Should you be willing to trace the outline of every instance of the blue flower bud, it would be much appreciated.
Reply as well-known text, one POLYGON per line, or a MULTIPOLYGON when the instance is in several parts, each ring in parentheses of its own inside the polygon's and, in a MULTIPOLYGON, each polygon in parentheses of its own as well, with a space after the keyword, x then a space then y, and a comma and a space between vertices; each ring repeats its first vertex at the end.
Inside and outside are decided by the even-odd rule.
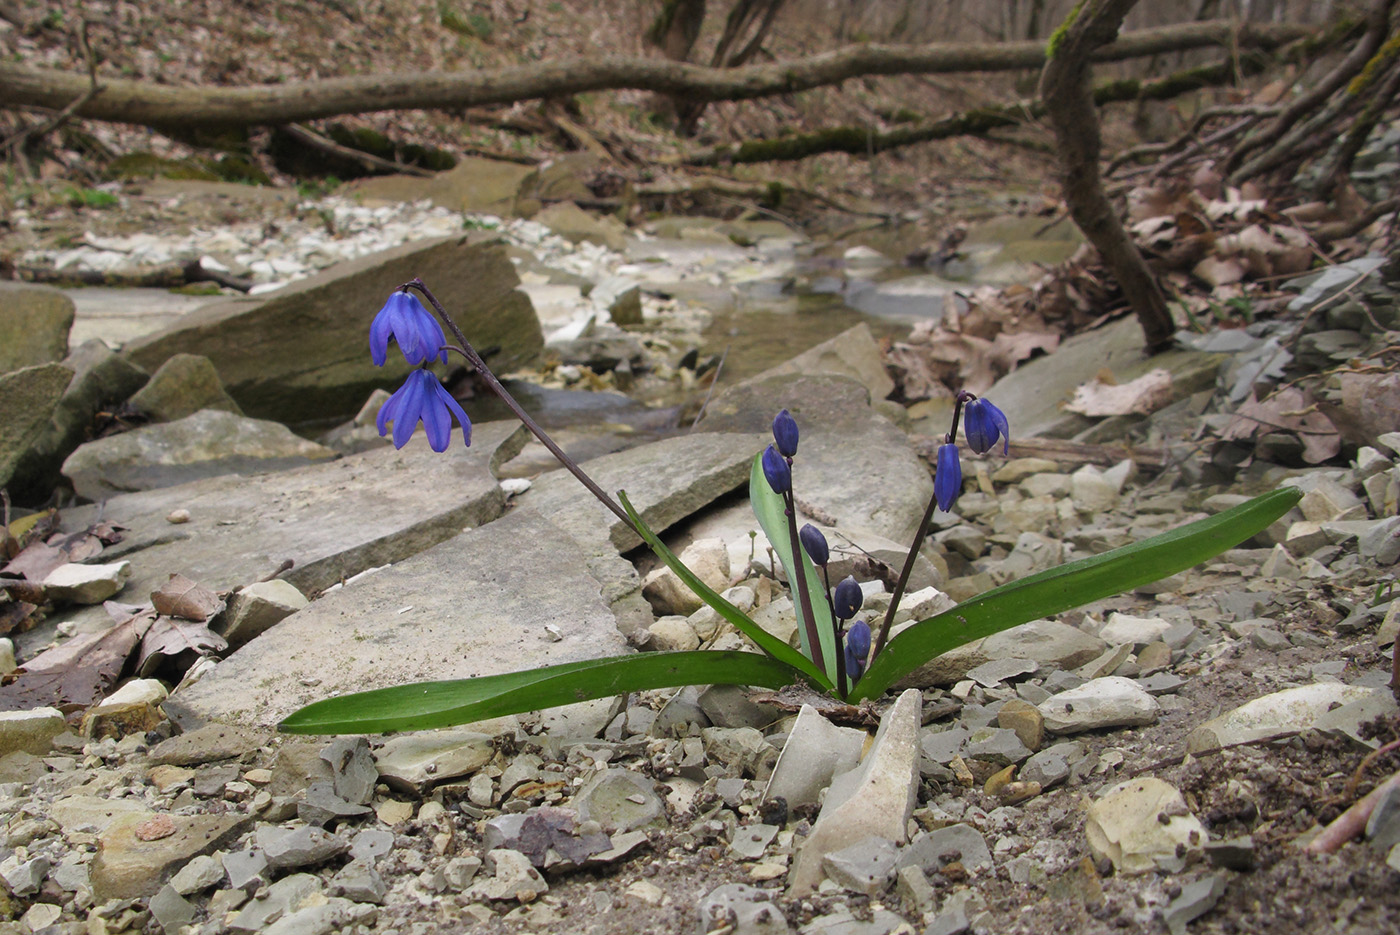
POLYGON ((441 325, 413 294, 403 291, 397 291, 391 295, 373 321, 370 330, 370 347, 372 360, 377 367, 386 364, 388 344, 391 338, 398 344, 405 359, 409 364, 419 364, 439 356, 443 363, 447 363, 447 350, 440 350, 446 342, 441 325))
POLYGON ((857 620, 851 626, 846 635, 845 646, 845 666, 847 675, 852 683, 860 679, 864 671, 871 644, 871 629, 864 620, 857 620))
POLYGON ((797 424, 787 409, 783 409, 775 418, 772 425, 772 429, 778 451, 783 455, 790 458, 795 456, 798 445, 799 433, 797 424))
POLYGON ((833 603, 834 612, 839 619, 844 620, 851 618, 858 612, 863 602, 863 595, 859 585, 853 576, 848 576, 837 584, 834 590, 833 603))
POLYGON ((829 560, 829 546, 823 534, 816 527, 809 523, 804 525, 799 532, 799 538, 804 549, 813 562, 819 566, 825 566, 829 560))
POLYGON ((791 491, 791 468, 783 457, 771 444, 765 450, 762 456, 762 468, 769 485, 775 493, 782 494, 791 491))
POLYGON ((964 432, 968 443, 972 450, 980 454, 985 453, 993 448, 999 439, 1003 439, 1003 454, 1009 454, 1009 423, 1004 413, 989 401, 983 398, 979 398, 967 403, 964 412, 964 432))
POLYGON ((938 448, 935 478, 935 496, 939 509, 947 512, 951 510, 962 489, 962 475, 958 450, 955 444, 947 443, 938 448))

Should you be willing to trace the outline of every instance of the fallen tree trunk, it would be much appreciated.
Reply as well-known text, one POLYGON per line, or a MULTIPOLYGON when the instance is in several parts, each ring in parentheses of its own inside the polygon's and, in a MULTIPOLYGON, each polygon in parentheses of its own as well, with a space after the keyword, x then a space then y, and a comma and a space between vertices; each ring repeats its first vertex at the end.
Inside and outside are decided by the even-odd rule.
MULTIPOLYGON (((699 101, 738 100, 792 93, 868 75, 1012 71, 1040 68, 1045 60, 1045 43, 1033 41, 991 44, 936 43, 917 46, 865 44, 785 62, 720 69, 656 59, 610 56, 468 72, 367 76, 244 87, 171 86, 99 76, 100 90, 74 110, 78 117, 158 127, 217 128, 283 124, 349 114, 388 110, 460 108, 603 90, 641 89, 699 101)), ((1273 48, 1316 31, 1313 27, 1288 24, 1240 24, 1228 20, 1149 29, 1127 34, 1095 51, 1094 61, 1112 61, 1217 45, 1233 48, 1273 48)), ((91 89, 87 76, 0 61, 0 106, 64 109, 91 89)))

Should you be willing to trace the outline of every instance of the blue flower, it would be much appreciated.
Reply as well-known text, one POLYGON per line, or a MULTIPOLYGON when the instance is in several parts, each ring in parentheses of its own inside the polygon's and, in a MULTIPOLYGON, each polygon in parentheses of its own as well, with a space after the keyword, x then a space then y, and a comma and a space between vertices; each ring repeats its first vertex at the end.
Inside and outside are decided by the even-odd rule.
POLYGON ((775 493, 782 494, 791 491, 791 469, 784 457, 770 444, 762 454, 762 468, 769 485, 775 493))
POLYGON ((804 549, 815 565, 824 566, 829 562, 829 548, 828 543, 823 534, 816 527, 809 523, 804 525, 799 532, 799 538, 804 549))
POLYGON ((778 451, 787 458, 795 456, 798 447, 799 433, 797 424, 787 409, 783 409, 775 418, 772 425, 772 429, 778 451))
POLYGON ((962 489, 962 475, 958 450, 956 444, 946 443, 938 448, 935 480, 935 496, 939 508, 945 512, 951 510, 962 489))
POLYGON ((388 422, 393 421, 393 441, 396 448, 401 448, 408 442, 421 420, 431 448, 437 452, 445 451, 450 442, 453 414, 461 426, 464 444, 470 446, 471 423, 464 410, 430 371, 418 369, 411 372, 404 384, 381 407, 377 416, 377 428, 381 436, 386 435, 388 422))
POLYGON ((851 626, 846 635, 845 646, 845 666, 847 675, 852 683, 860 679, 864 671, 871 644, 871 629, 864 620, 857 620, 851 626))
POLYGON ((863 595, 860 587, 854 576, 847 576, 834 588, 833 608, 837 617, 842 620, 851 618, 858 612, 863 602, 863 595))
POLYGON ((392 294, 372 322, 370 330, 370 348, 372 360, 377 367, 386 363, 388 344, 391 338, 397 342, 408 364, 424 363, 439 355, 442 362, 447 363, 447 350, 439 350, 446 342, 441 325, 413 294, 403 291, 399 291, 392 294))
POLYGON ((994 447, 1000 437, 1003 441, 1003 454, 1009 454, 1009 423, 1004 413, 989 401, 983 398, 979 398, 967 403, 964 413, 964 432, 968 443, 972 450, 980 454, 985 453, 994 447))

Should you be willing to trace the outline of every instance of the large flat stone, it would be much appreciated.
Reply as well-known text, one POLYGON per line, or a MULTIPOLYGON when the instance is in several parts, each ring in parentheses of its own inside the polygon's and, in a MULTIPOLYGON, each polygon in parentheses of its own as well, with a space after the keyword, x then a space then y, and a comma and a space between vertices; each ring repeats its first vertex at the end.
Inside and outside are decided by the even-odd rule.
POLYGON ((73 302, 60 290, 47 286, 28 283, 0 282, 0 373, 60 360, 68 354, 69 334, 75 315, 73 302))
POLYGON ((789 409, 800 426, 800 443, 793 467, 793 488, 800 511, 813 521, 845 530, 866 530, 904 544, 910 540, 934 490, 930 473, 901 430, 871 408, 868 389, 854 378, 830 374, 778 374, 756 379, 728 389, 712 400, 699 427, 703 431, 763 433, 764 439, 755 454, 771 441, 771 422, 781 408, 789 409))
POLYGON ((386 447, 327 463, 251 477, 228 476, 110 498, 102 509, 92 506, 64 512, 64 529, 79 530, 101 518, 126 527, 123 541, 103 552, 102 561, 130 560, 133 571, 125 595, 140 601, 176 571, 215 590, 244 586, 274 571, 285 558, 296 563, 283 577, 308 595, 368 568, 398 561, 501 514, 505 498, 491 469, 517 452, 525 437, 514 423, 500 422, 476 426, 471 449, 455 445, 440 454, 431 451, 421 433, 400 451, 386 447), (165 517, 176 508, 189 511, 189 522, 171 525, 165 517))
POLYGON ((151 372, 176 353, 201 354, 213 361, 228 392, 249 416, 297 424, 333 422, 353 415, 374 388, 396 388, 410 369, 399 354, 391 354, 385 368, 374 367, 367 348, 370 322, 394 288, 418 275, 434 290, 475 345, 497 369, 507 370, 529 360, 542 348, 543 336, 527 297, 515 288, 520 282, 502 247, 479 238, 454 237, 413 243, 337 265, 317 275, 262 296, 219 301, 196 309, 165 330, 134 340, 124 353, 151 372))
POLYGON ((180 722, 214 719, 244 725, 271 725, 306 703, 335 695, 417 681, 476 677, 623 653, 627 647, 576 542, 537 512, 521 507, 495 522, 464 532, 404 561, 329 594, 257 637, 188 689, 174 693, 164 706, 180 722))

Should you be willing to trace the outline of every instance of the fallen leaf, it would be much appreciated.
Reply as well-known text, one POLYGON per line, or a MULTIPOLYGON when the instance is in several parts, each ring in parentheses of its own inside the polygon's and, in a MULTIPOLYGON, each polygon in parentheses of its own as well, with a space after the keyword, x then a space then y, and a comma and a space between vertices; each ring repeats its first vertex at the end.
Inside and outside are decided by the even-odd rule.
POLYGON ((122 674, 128 658, 150 625, 150 616, 136 615, 100 633, 80 635, 55 648, 42 653, 0 681, 0 710, 27 710, 52 705, 67 714, 88 707, 105 695, 122 674))
POLYGON ((152 605, 159 614, 199 622, 207 621, 224 609, 225 604, 216 593, 200 584, 179 574, 172 574, 167 582, 151 594, 152 605))
POLYGON ((1341 441, 1340 433, 1330 419, 1298 388, 1288 387, 1262 400, 1252 398, 1237 408, 1234 419, 1221 433, 1221 437, 1227 440, 1247 439, 1273 431, 1290 432, 1298 436, 1304 447, 1303 459, 1308 463, 1319 463, 1335 456, 1340 449, 1341 441))
POLYGON ((56 568, 64 564, 84 561, 100 554, 104 546, 121 541, 121 528, 108 523, 98 523, 74 534, 54 533, 42 539, 34 538, 13 558, 0 571, 12 575, 22 576, 31 581, 42 581, 56 568))
POLYGON ((6 636, 13 632, 24 632, 32 627, 37 620, 31 617, 38 608, 36 604, 21 600, 12 600, 0 604, 0 637, 6 636))
POLYGON ((1077 388, 1071 401, 1065 408, 1070 411, 1093 417, 1132 414, 1149 414, 1171 402, 1174 398, 1171 373, 1159 367, 1127 383, 1115 386, 1096 379, 1077 388))
POLYGON ((204 623, 182 620, 167 616, 158 616, 146 632, 141 644, 136 670, 140 677, 148 677, 173 659, 175 669, 187 669, 198 657, 225 651, 229 646, 224 638, 212 632, 204 623))

